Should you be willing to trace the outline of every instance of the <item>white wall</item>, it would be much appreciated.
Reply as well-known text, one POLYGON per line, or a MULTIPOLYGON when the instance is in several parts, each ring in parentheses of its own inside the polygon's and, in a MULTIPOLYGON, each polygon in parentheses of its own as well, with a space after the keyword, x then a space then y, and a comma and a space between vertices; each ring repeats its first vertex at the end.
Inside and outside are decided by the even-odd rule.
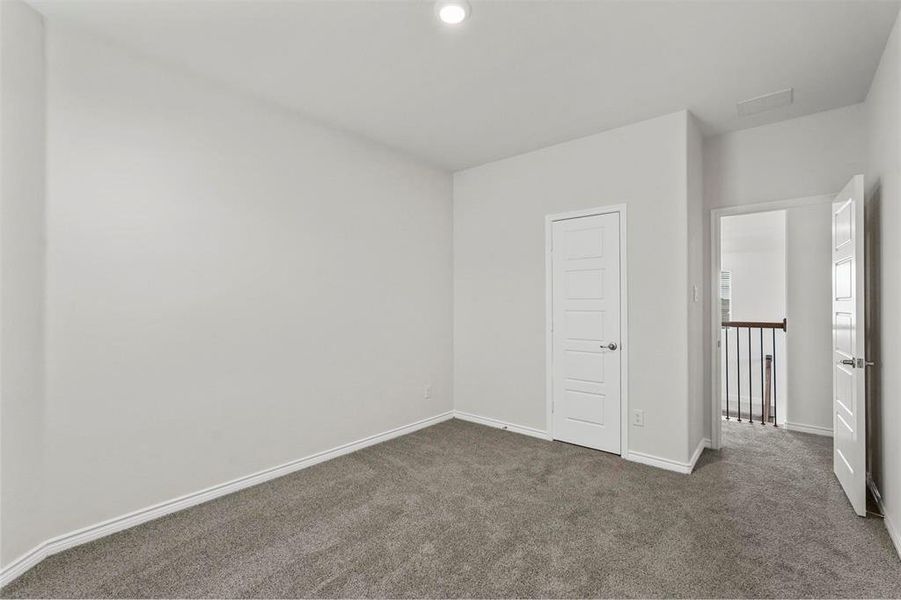
POLYGON ((243 96, 52 23, 48 29, 47 473, 46 520, 52 536, 452 409, 452 183, 449 174, 413 162, 382 148, 307 122, 294 114, 243 96), (423 399, 426 384, 432 385, 431 399, 423 399))
POLYGON ((0 3, 0 170, 0 336, 0 504, 0 565, 6 564, 44 539, 41 516, 35 507, 40 505, 41 487, 43 422, 44 170, 44 81, 43 25, 40 15, 18 0, 5 0, 0 3))
POLYGON ((901 443, 898 433, 898 425, 901 421, 901 284, 901 30, 897 20, 866 100, 868 147, 868 169, 866 173, 868 241, 867 245, 869 310, 867 315, 868 357, 877 361, 876 367, 868 370, 868 387, 871 393, 868 404, 870 470, 885 502, 886 523, 893 532, 896 546, 901 542, 901 443))
POLYGON ((786 211, 786 251, 785 255, 786 293, 785 309, 788 326, 787 365, 791 368, 786 381, 788 404, 784 413, 789 426, 802 427, 810 431, 831 432, 833 427, 832 404, 832 337, 831 296, 832 284, 831 261, 831 202, 793 207, 786 211))
POLYGON ((732 132, 704 140, 704 155, 705 200, 708 208, 730 207, 839 192, 852 176, 864 172, 866 161, 866 144, 865 111, 862 103, 759 127, 732 132))
POLYGON ((680 112, 455 173, 454 180, 454 312, 455 316, 454 377, 455 405, 460 410, 546 431, 545 360, 545 219, 548 214, 621 203, 628 205, 628 260, 629 326, 629 408, 645 410, 645 427, 629 427, 629 450, 679 461, 688 460, 687 273, 687 148, 688 114, 680 112))

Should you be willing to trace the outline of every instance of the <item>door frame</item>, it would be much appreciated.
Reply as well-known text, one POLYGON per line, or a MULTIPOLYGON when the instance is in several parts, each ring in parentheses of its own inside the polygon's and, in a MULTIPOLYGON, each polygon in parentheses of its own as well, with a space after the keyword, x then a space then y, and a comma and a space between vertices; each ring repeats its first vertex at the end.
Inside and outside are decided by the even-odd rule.
MULTIPOLYGON (((709 288, 710 363, 710 401, 711 429, 710 434, 711 448, 717 450, 722 447, 721 380, 720 376, 722 365, 720 347, 721 337, 719 282, 722 258, 721 251, 721 219, 725 217, 775 211, 817 204, 831 203, 838 192, 829 194, 803 197, 774 201, 710 209, 710 269, 708 282, 709 288)), ((787 349, 789 342, 786 335, 785 348, 787 349)), ((791 377, 788 370, 786 376, 791 377)), ((782 389, 788 389, 786 384, 782 389)))
POLYGON ((628 310, 627 245, 627 204, 616 204, 549 215, 545 217, 546 308, 545 323, 546 351, 546 412, 547 434, 551 440, 555 440, 552 408, 553 394, 553 336, 552 332, 553 316, 553 259, 552 254, 553 224, 558 221, 610 214, 619 214, 620 283, 620 338, 619 343, 621 351, 620 372, 620 406, 621 420, 620 457, 628 457, 628 426, 629 422, 628 407, 628 310))

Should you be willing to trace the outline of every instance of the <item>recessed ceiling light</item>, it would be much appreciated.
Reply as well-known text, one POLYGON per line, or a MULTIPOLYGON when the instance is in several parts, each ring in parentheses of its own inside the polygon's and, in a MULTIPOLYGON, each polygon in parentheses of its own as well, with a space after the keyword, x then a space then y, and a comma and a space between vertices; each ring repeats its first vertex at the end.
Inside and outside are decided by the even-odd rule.
POLYGON ((456 25, 467 19, 470 13, 470 4, 465 0, 444 0, 436 3, 436 10, 438 17, 443 23, 451 25, 456 25))

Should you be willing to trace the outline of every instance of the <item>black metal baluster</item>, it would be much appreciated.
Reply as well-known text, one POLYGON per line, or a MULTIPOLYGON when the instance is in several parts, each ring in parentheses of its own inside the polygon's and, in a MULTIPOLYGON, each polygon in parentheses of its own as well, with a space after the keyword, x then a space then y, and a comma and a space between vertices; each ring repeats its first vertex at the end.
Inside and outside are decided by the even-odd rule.
POLYGON ((776 338, 775 327, 772 331, 772 340, 773 350, 772 354, 773 358, 772 365, 773 391, 773 426, 777 428, 777 417, 776 407, 778 403, 777 396, 777 387, 776 382, 777 378, 776 373, 777 369, 776 354, 776 338))
POLYGON ((726 365, 725 382, 726 406, 726 420, 729 420, 729 334, 729 328, 725 327, 725 361, 726 365))
POLYGON ((741 384, 740 357, 740 328, 736 326, 736 358, 737 374, 736 378, 737 386, 737 421, 741 423, 741 398, 740 394, 741 384))
POLYGON ((753 413, 752 398, 753 388, 752 383, 753 379, 752 374, 752 340, 751 327, 748 327, 748 366, 749 396, 749 422, 753 424, 753 413))
POLYGON ((764 344, 763 329, 762 326, 759 330, 760 334, 760 379, 761 387, 760 385, 761 393, 761 424, 764 426, 765 422, 763 417, 765 413, 763 408, 764 394, 764 361, 763 346, 764 344))
POLYGON ((767 353, 765 357, 766 363, 765 367, 766 371, 766 386, 763 392, 765 403, 763 408, 765 417, 766 423, 770 422, 771 415, 772 397, 772 355, 767 353))

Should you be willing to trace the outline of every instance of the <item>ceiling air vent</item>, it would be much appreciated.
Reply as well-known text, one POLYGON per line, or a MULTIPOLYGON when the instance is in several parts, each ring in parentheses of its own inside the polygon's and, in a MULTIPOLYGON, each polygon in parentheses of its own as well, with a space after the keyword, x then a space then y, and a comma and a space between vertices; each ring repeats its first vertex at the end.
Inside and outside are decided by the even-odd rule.
POLYGON ((793 102, 793 88, 789 88, 742 101, 737 103, 737 108, 739 116, 749 116, 789 105, 793 102))

